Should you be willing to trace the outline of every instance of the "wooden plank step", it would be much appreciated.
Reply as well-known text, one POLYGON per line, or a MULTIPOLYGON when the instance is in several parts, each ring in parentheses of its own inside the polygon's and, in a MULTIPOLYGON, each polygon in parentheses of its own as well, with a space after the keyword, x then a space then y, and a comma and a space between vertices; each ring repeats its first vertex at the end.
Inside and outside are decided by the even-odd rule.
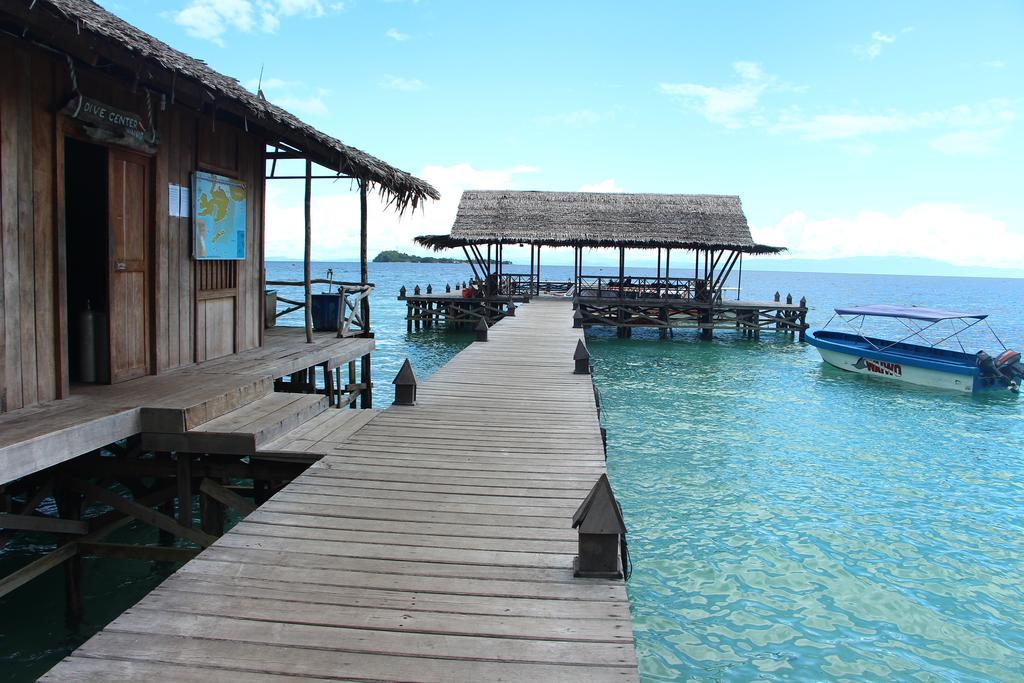
POLYGON ((273 440, 258 447, 257 454, 264 457, 293 454, 316 454, 316 460, 324 453, 332 451, 345 442, 364 426, 378 416, 381 411, 375 410, 355 410, 346 409, 326 411, 273 440))
POLYGON ((327 398, 319 395, 284 393, 273 392, 259 399, 237 408, 184 433, 143 433, 142 438, 143 448, 155 450, 245 455, 253 455, 260 445, 276 439, 324 412, 328 408, 327 398))

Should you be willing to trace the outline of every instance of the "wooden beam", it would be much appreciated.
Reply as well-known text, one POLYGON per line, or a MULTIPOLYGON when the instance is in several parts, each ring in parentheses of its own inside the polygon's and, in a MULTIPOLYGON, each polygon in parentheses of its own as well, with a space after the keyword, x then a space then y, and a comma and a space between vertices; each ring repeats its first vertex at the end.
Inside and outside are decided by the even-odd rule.
POLYGON ((63 519, 45 516, 15 514, 11 513, 0 513, 0 528, 67 534, 86 534, 90 528, 87 523, 79 520, 63 519))
POLYGON ((141 546, 117 543, 87 542, 77 542, 79 555, 123 559, 132 559, 149 561, 183 563, 189 561, 199 554, 200 550, 191 548, 164 547, 154 546, 141 546))
POLYGON ((203 479, 199 490, 229 507, 236 510, 244 516, 249 515, 257 509, 256 505, 241 496, 232 490, 226 488, 210 479, 203 479))
POLYGON ((125 499, 114 492, 91 483, 76 479, 71 479, 66 483, 69 487, 82 493, 89 498, 106 504, 115 509, 138 520, 169 532, 193 542, 203 547, 207 547, 217 539, 200 531, 183 526, 169 517, 136 502, 125 499))
POLYGON ((0 579, 0 598, 6 595, 51 569, 74 557, 77 553, 77 544, 73 542, 64 545, 14 572, 0 579))

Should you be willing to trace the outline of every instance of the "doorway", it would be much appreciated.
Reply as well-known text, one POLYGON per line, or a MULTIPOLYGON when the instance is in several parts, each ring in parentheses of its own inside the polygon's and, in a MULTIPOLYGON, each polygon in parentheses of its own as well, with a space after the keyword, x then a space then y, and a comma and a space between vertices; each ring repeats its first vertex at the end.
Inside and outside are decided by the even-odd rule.
POLYGON ((70 138, 65 138, 65 202, 68 333, 67 343, 70 379, 72 383, 109 383, 108 274, 108 155, 105 147, 70 138))
POLYGON ((96 145, 70 137, 65 139, 65 207, 68 309, 68 349, 70 381, 81 383, 115 383, 142 376, 150 372, 149 288, 150 158, 121 149, 96 145))

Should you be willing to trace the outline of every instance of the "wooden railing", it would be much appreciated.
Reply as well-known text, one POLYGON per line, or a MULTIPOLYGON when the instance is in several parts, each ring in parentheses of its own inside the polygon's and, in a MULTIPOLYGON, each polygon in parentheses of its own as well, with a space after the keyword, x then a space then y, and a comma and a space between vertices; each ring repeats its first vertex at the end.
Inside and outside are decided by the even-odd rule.
POLYGON ((579 296, 640 299, 666 298, 689 299, 695 298, 704 282, 700 279, 673 277, 665 278, 630 276, 621 279, 617 276, 584 276, 580 278, 579 296))
MULTIPOLYGON (((342 299, 341 322, 338 332, 338 337, 363 336, 370 333, 370 303, 369 298, 375 286, 371 283, 349 282, 341 282, 324 279, 312 279, 310 285, 326 285, 330 288, 334 288, 342 299)), ((304 308, 305 302, 284 297, 279 294, 276 301, 288 305, 283 310, 274 310, 274 320, 304 308)), ((304 288, 304 281, 267 280, 267 286, 304 288)))
POLYGON ((539 280, 529 274, 511 274, 503 273, 500 277, 500 294, 514 296, 537 294, 567 294, 572 290, 574 283, 568 280, 564 281, 539 280))

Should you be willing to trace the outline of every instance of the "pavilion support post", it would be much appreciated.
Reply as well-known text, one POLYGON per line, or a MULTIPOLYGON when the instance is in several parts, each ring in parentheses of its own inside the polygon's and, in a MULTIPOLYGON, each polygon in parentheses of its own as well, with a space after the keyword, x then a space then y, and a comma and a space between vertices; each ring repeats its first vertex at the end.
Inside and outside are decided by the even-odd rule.
POLYGON ((529 288, 529 293, 532 295, 534 291, 534 254, 535 246, 532 242, 530 245, 530 265, 529 288))
POLYGON ((737 294, 736 298, 738 302, 741 297, 742 274, 743 270, 743 261, 742 252, 740 252, 739 259, 738 277, 737 288, 737 294))
POLYGON ((619 247, 619 269, 618 296, 619 300, 617 308, 617 316, 619 324, 617 328, 617 336, 621 338, 627 336, 629 329, 622 324, 625 319, 624 292, 624 279, 625 247, 619 247))
MULTIPOLYGON (((360 282, 365 286, 368 282, 368 214, 367 181, 360 181, 360 282)), ((360 314, 362 322, 362 336, 370 336, 371 332, 370 319, 370 304, 369 295, 360 299, 360 314)))
POLYGON ((670 278, 670 260, 671 248, 666 248, 665 259, 665 268, 664 275, 666 284, 665 287, 665 292, 666 296, 668 295, 670 286, 669 280, 670 278))
POLYGON ((662 249, 659 247, 657 250, 657 256, 656 279, 656 293, 660 298, 661 292, 661 255, 662 249))
POLYGON ((574 254, 574 273, 573 277, 574 281, 577 281, 579 269, 579 255, 578 248, 574 246, 573 250, 574 254))
POLYGON ((539 297, 540 292, 541 272, 541 246, 539 243, 537 246, 537 255, 536 259, 537 267, 536 293, 539 297))
POLYGON ((305 334, 307 343, 312 343, 313 339, 312 330, 311 279, 311 205, 312 173, 312 162, 307 158, 306 165, 304 204, 304 289, 305 311, 305 334))

